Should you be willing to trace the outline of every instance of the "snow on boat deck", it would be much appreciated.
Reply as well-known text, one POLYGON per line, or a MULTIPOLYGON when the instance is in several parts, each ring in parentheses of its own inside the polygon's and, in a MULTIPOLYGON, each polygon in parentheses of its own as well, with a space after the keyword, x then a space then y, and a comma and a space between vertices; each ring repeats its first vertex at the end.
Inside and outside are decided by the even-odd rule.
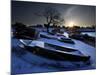
POLYGON ((72 44, 62 42, 52 39, 48 39, 50 40, 43 38, 38 39, 47 43, 53 44, 67 48, 77 49, 77 50, 81 51, 84 55, 88 55, 91 56, 91 61, 92 59, 93 64, 96 64, 96 49, 93 47, 85 43, 78 40, 73 39, 73 41, 76 43, 74 45, 72 44))

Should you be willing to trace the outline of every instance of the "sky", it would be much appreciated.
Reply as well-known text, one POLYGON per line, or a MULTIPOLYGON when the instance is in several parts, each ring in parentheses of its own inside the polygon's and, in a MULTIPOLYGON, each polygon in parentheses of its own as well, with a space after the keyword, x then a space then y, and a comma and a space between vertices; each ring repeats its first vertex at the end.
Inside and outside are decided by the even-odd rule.
POLYGON ((12 23, 20 22, 25 24, 28 25, 33 25, 42 24, 42 25, 46 23, 46 20, 44 16, 40 16, 37 14, 43 14, 43 13, 45 9, 45 8, 50 7, 57 9, 60 13, 64 20, 64 24, 62 25, 67 26, 71 26, 75 25, 80 26, 86 26, 84 27, 89 26, 96 25, 96 6, 80 5, 67 4, 63 4, 47 3, 33 2, 17 1, 12 1, 11 15, 12 23))

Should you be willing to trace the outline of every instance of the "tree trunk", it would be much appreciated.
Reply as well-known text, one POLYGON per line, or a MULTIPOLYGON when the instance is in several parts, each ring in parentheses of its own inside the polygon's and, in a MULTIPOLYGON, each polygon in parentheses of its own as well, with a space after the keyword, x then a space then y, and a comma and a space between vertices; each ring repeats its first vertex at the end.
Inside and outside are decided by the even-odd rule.
POLYGON ((48 22, 47 27, 47 31, 49 34, 49 26, 50 24, 48 22))

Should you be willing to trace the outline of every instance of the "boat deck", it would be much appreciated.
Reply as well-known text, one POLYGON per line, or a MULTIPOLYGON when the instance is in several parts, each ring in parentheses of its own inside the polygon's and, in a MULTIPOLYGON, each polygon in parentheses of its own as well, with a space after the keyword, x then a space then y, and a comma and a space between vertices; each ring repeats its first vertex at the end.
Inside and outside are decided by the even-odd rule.
POLYGON ((61 46, 67 48, 75 49, 81 51, 79 52, 83 52, 81 53, 87 56, 88 54, 91 58, 91 59, 95 65, 96 61, 95 63, 96 57, 96 51, 95 47, 93 47, 85 43, 78 40, 72 39, 75 43, 76 44, 71 44, 58 41, 53 39, 49 39, 49 40, 45 38, 41 38, 37 40, 41 41, 45 41, 44 42, 56 45, 61 46))

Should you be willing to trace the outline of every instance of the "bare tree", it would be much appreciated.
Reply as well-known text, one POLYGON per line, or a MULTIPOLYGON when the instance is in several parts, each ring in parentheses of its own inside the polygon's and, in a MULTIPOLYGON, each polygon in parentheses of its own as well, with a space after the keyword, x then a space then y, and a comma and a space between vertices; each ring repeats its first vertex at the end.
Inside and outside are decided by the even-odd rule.
POLYGON ((55 26, 56 25, 61 25, 64 21, 65 20, 61 18, 61 16, 60 12, 56 9, 51 7, 47 7, 45 10, 43 15, 46 19, 47 25, 46 23, 47 27, 46 25, 47 29, 47 32, 49 32, 49 28, 51 24, 55 26))
POLYGON ((46 7, 42 13, 34 13, 35 15, 44 17, 46 20, 46 24, 43 24, 46 26, 47 30, 47 32, 49 32, 49 28, 51 24, 54 26, 58 26, 63 24, 64 23, 64 19, 62 18, 61 14, 56 8, 50 7, 46 7))

